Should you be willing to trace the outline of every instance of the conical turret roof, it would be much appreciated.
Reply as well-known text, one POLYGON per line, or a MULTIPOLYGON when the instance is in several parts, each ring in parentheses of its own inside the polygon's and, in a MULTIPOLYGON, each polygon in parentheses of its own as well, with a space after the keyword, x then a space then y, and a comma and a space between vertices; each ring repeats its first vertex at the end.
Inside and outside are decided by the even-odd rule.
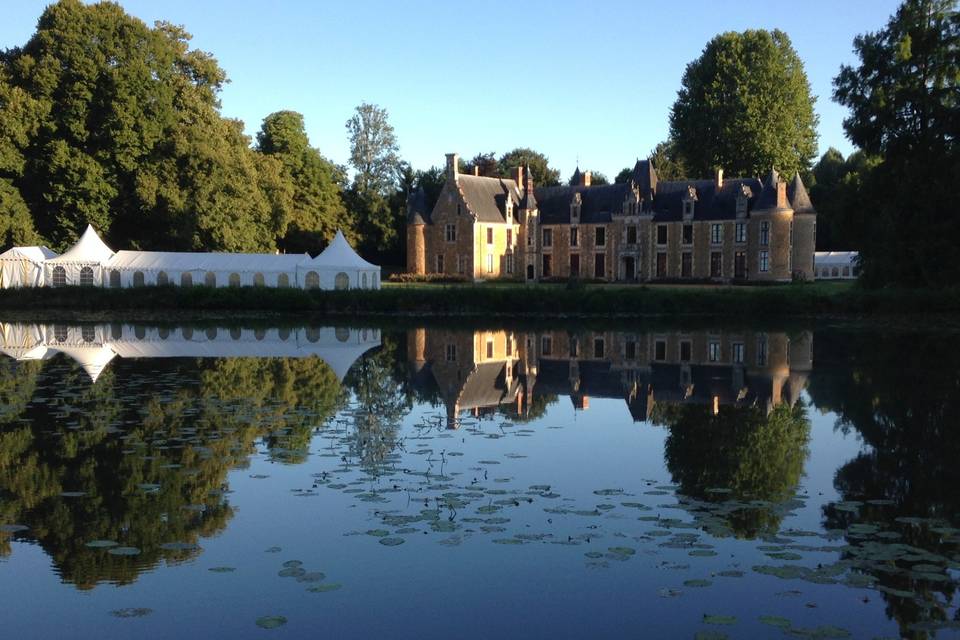
POLYGON ((787 193, 790 204, 795 213, 816 213, 799 173, 798 171, 791 182, 788 186, 787 193))

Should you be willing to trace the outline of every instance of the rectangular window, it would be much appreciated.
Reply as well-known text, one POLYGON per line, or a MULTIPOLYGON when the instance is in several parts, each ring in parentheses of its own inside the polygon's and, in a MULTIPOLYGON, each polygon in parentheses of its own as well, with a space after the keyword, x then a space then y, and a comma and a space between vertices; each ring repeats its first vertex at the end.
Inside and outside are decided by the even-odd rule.
POLYGON ((597 227, 595 230, 595 247, 601 247, 605 246, 605 227, 597 227))
POLYGON ((657 244, 662 245, 667 244, 667 225, 663 224, 657 225, 657 244))
POLYGON ((685 224, 682 228, 682 243, 688 245, 693 243, 693 224, 685 224))
POLYGON ((456 243, 456 224, 445 224, 445 236, 446 242, 451 243, 456 243))
POLYGON ((681 255, 681 277, 686 278, 692 277, 692 252, 683 252, 681 255))
POLYGON ((757 351, 757 366, 764 367, 767 365, 767 340, 765 335, 758 338, 757 351))
POLYGON ((605 343, 603 338, 594 338, 594 358, 603 358, 605 349, 605 343))
POLYGON ((494 343, 492 339, 487 341, 486 346, 486 357, 491 360, 494 356, 494 343))
POLYGON ((494 242, 494 232, 493 228, 487 228, 487 234, 486 232, 487 238, 487 244, 493 244, 494 242))
POLYGON ((746 243, 746 223, 738 222, 735 226, 735 241, 738 243, 746 243))
POLYGON ((659 252, 656 256, 656 277, 661 278, 666 277, 667 273, 667 254, 664 252, 659 252))
POLYGON ((548 254, 542 256, 542 275, 544 278, 548 278, 552 276, 552 256, 548 254))
POLYGON ((509 275, 514 273, 514 254, 506 254, 506 271, 509 275))
POLYGON ((723 240, 723 224, 711 224, 711 244, 721 244, 723 240))
POLYGON ((710 362, 719 362, 721 358, 721 346, 719 342, 710 342, 708 345, 708 358, 710 362))
POLYGON ((532 247, 534 243, 534 237, 533 230, 532 226, 529 230, 528 228, 526 239, 526 243, 528 247, 532 247))
POLYGON ((759 272, 769 272, 769 252, 766 250, 761 250, 759 253, 759 272))
POLYGON ((692 342, 688 340, 684 340, 679 343, 679 358, 681 362, 689 362, 692 358, 692 342))
POLYGON ((552 229, 546 228, 542 230, 543 247, 552 247, 552 229))
POLYGON ((579 277, 580 273, 580 259, 579 254, 570 254, 570 275, 573 277, 579 277))
POLYGON ((570 232, 570 247, 578 247, 579 243, 579 235, 578 231, 579 231, 578 227, 571 227, 570 232))
POLYGON ((760 221, 760 246, 769 246, 769 233, 770 225, 769 221, 760 221))
POLYGON ((630 360, 636 359, 637 355, 637 346, 636 342, 632 340, 628 340, 625 344, 625 359, 630 360))
POLYGON ((491 254, 487 254, 487 273, 492 274, 494 270, 494 256, 491 254))
POLYGON ((439 253, 436 257, 436 273, 444 273, 444 255, 439 253))
POLYGON ((506 231, 506 243, 508 248, 512 245, 513 239, 513 230, 509 228, 506 231))
POLYGON ((541 355, 546 356, 552 356, 552 338, 549 336, 543 336, 541 340, 541 355))
POLYGON ((743 343, 733 343, 732 348, 732 359, 735 364, 740 364, 744 363, 745 348, 743 343))
POLYGON ((657 361, 666 361, 666 356, 667 344, 665 340, 655 340, 654 359, 657 361))
POLYGON ((467 256, 458 256, 458 274, 465 274, 467 265, 467 256))
POLYGON ((606 277, 605 268, 605 254, 601 253, 595 254, 594 277, 599 279, 606 277))
POLYGON ((457 344, 447 344, 445 349, 446 361, 449 362, 455 362, 457 359, 457 344))
POLYGON ((570 358, 578 358, 580 354, 579 351, 579 343, 578 339, 574 337, 571 340, 569 344, 569 354, 570 358))
POLYGON ((722 276, 722 252, 710 252, 710 276, 713 278, 717 278, 722 276))
POLYGON ((627 245, 633 245, 637 244, 637 228, 634 224, 627 227, 627 245))
POLYGON ((511 357, 513 354, 513 340, 511 337, 507 337, 505 346, 506 352, 506 356, 511 357))

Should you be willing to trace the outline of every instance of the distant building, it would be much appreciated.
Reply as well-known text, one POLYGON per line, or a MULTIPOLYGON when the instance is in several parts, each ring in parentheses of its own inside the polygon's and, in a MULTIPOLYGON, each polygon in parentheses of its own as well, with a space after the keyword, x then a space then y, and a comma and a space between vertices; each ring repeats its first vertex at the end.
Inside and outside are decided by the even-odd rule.
POLYGON ((835 279, 851 280, 859 277, 859 252, 853 251, 832 251, 828 252, 816 252, 814 257, 815 277, 820 280, 835 279))
POLYGON ((529 172, 517 169, 511 177, 485 177, 458 173, 458 154, 447 154, 446 181, 435 206, 428 211, 421 191, 412 195, 408 203, 407 240, 407 271, 416 274, 456 274, 475 280, 501 278, 531 281, 576 278, 629 282, 640 281, 785 281, 813 278, 816 214, 799 174, 788 184, 772 169, 766 178, 724 178, 721 170, 710 180, 659 181, 651 160, 638 161, 628 183, 592 186, 590 172, 576 172, 574 186, 536 187, 529 172))

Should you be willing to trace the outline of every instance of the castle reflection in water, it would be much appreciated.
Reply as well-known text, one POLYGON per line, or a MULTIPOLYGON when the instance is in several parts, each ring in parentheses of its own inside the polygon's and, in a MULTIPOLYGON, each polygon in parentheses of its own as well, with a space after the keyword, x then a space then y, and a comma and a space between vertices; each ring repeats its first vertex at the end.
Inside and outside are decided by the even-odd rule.
POLYGON ((588 410, 591 398, 622 399, 634 421, 648 421, 657 403, 707 405, 717 414, 721 405, 760 407, 766 412, 783 403, 795 405, 812 369, 812 333, 803 331, 795 333, 746 331, 668 331, 641 333, 618 331, 465 331, 437 329, 418 329, 407 332, 407 354, 414 387, 434 390, 446 406, 447 426, 456 429, 466 411, 476 417, 500 411, 522 418, 555 397, 568 396, 576 410, 588 410))

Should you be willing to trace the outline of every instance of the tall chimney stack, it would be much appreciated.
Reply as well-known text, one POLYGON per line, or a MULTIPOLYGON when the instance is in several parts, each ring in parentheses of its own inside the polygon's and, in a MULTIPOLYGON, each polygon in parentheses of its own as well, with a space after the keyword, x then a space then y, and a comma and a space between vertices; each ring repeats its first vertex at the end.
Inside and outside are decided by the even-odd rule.
POLYGON ((581 174, 581 185, 585 187, 591 186, 592 176, 592 172, 588 170, 581 174))
POLYGON ((723 184, 723 169, 719 167, 716 170, 716 186, 718 190, 722 188, 723 184))
POLYGON ((521 191, 523 190, 523 166, 518 166, 513 169, 513 177, 516 183, 518 190, 521 191))
POLYGON ((446 153, 446 169, 447 179, 455 183, 458 183, 459 159, 459 155, 456 153, 446 153))

